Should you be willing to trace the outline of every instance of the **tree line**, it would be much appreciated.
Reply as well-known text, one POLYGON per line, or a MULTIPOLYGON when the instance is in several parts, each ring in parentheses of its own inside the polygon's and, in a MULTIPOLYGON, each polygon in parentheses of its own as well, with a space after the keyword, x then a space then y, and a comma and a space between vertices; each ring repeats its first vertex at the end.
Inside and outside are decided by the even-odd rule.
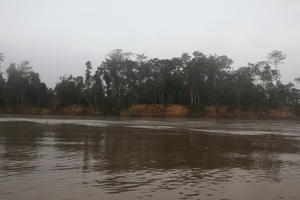
MULTIPOLYGON (((55 110, 72 105, 79 105, 97 109, 114 110, 134 104, 171 104, 194 105, 215 105, 259 110, 284 106, 294 106, 299 103, 300 91, 291 83, 285 84, 281 82, 279 68, 287 56, 277 49, 268 54, 265 61, 255 62, 236 69, 232 67, 233 61, 225 55, 206 55, 196 50, 192 54, 184 53, 180 56, 169 59, 149 58, 143 54, 134 54, 117 49, 109 54, 99 66, 93 66, 89 60, 85 64, 85 74, 81 76, 66 75, 61 77, 54 88, 48 88, 45 83, 40 80, 39 74, 33 71, 29 62, 15 63, 10 64, 5 73, 0 72, 0 107, 14 107, 26 105, 51 108, 55 110)), ((6 58, 0 53, 0 63, 6 58)), ((300 77, 294 80, 300 82, 300 77)))

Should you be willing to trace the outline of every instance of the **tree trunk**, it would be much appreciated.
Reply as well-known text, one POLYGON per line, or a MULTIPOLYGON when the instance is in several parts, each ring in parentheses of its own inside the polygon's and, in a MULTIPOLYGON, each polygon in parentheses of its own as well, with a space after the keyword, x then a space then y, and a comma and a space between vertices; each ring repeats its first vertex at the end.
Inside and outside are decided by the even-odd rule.
POLYGON ((96 110, 98 106, 97 105, 97 97, 98 96, 94 95, 94 105, 96 110))
POLYGON ((59 103, 59 98, 55 100, 54 105, 54 111, 56 111, 59 103))
POLYGON ((190 104, 193 105, 194 104, 193 97, 193 90, 191 88, 190 93, 190 104))
POLYGON ((161 104, 164 104, 164 83, 163 83, 161 91, 161 104))
POLYGON ((21 92, 21 105, 23 105, 24 101, 24 91, 22 87, 21 92))
POLYGON ((276 69, 276 103, 278 107, 279 104, 279 88, 278 73, 278 65, 277 64, 275 65, 276 69))
POLYGON ((213 82, 214 92, 213 90, 214 94, 214 99, 213 100, 215 105, 216 103, 216 74, 214 74, 213 77, 213 82))

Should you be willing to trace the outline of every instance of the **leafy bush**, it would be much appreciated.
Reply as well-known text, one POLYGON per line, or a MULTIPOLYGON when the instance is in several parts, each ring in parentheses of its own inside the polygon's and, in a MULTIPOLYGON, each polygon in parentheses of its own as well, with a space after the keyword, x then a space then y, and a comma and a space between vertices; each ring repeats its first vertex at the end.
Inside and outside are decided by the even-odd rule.
POLYGON ((191 105, 189 106, 188 107, 188 115, 192 117, 200 117, 205 115, 206 113, 206 107, 203 105, 191 105))
POLYGON ((31 109, 31 114, 42 114, 42 109, 37 107, 35 107, 31 109))

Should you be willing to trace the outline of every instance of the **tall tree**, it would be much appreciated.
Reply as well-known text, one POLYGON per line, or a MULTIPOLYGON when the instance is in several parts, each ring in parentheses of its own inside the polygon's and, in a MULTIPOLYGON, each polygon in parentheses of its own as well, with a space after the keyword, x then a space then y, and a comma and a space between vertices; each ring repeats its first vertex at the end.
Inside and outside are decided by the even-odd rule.
POLYGON ((92 65, 90 61, 87 61, 85 65, 86 65, 85 76, 85 85, 87 89, 91 89, 90 88, 92 81, 92 74, 91 76, 92 65))
POLYGON ((25 94, 26 92, 26 88, 28 88, 29 80, 30 80, 31 66, 29 66, 29 61, 25 61, 20 64, 17 64, 13 63, 8 67, 6 71, 7 73, 7 82, 6 86, 7 92, 8 103, 12 105, 23 105, 26 98, 25 94))
POLYGON ((209 82, 212 87, 210 87, 212 90, 212 100, 213 104, 216 104, 218 102, 216 101, 217 95, 217 83, 218 81, 221 82, 224 76, 225 73, 226 75, 226 70, 229 70, 231 65, 232 65, 233 61, 226 56, 225 55, 221 56, 214 55, 210 55, 207 59, 208 79, 209 82))
POLYGON ((122 84, 126 81, 126 77, 124 73, 126 69, 126 65, 130 62, 130 58, 133 54, 129 52, 125 52, 121 49, 117 49, 113 51, 112 51, 101 65, 99 71, 103 72, 102 73, 103 78, 106 84, 106 90, 107 94, 110 98, 113 103, 118 103, 121 99, 124 93, 123 93, 126 88, 124 84, 122 84))
MULTIPOLYGON (((4 100, 4 93, 5 79, 4 79, 2 71, 1 71, 0 72, 0 106, 3 106, 5 101, 4 100)), ((0 70, 2 70, 1 69, 1 64, 4 60, 4 56, 1 52, 0 54, 0 70)))
POLYGON ((98 109, 97 108, 101 105, 104 105, 105 101, 105 93, 103 83, 103 74, 100 68, 98 68, 93 76, 93 85, 91 91, 93 98, 93 102, 94 108, 98 109))
POLYGON ((206 66, 207 62, 207 57, 202 53, 198 51, 194 51, 193 53, 193 57, 192 58, 187 54, 182 54, 181 58, 183 62, 186 84, 188 94, 189 98, 189 104, 199 104, 200 102, 201 89, 203 89, 204 83, 207 76, 206 66))
POLYGON ((283 63, 283 62, 286 58, 286 54, 278 50, 274 50, 269 53, 268 52, 267 58, 269 63, 275 67, 275 73, 276 89, 276 96, 278 102, 279 87, 280 77, 279 68, 278 70, 279 65, 283 63))
POLYGON ((91 69, 92 71, 92 65, 90 61, 88 61, 84 64, 86 65, 85 76, 84 85, 83 94, 82 94, 86 100, 89 106, 89 107, 93 107, 93 97, 91 88, 92 86, 93 79, 91 69))
POLYGON ((19 64, 12 63, 8 68, 6 72, 7 72, 7 81, 5 85, 5 90, 6 104, 11 106, 26 105, 30 105, 37 106, 41 107, 48 106, 49 101, 48 90, 46 86, 40 79, 39 74, 33 71, 31 66, 30 66, 28 61, 25 61, 19 64))

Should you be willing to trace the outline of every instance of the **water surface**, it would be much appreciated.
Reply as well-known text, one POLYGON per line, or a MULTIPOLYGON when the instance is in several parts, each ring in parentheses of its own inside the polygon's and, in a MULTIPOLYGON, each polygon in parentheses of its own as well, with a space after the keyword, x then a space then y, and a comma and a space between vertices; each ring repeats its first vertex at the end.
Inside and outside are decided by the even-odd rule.
POLYGON ((67 119, 56 117, 56 119, 38 118, 0 118, 0 199, 11 200, 28 199, 33 200, 68 199, 72 200, 91 199, 129 199, 218 199, 242 199, 246 200, 261 199, 299 199, 300 171, 300 124, 296 121, 234 121, 230 120, 214 121, 171 119, 146 119, 142 120, 130 119, 67 119))

